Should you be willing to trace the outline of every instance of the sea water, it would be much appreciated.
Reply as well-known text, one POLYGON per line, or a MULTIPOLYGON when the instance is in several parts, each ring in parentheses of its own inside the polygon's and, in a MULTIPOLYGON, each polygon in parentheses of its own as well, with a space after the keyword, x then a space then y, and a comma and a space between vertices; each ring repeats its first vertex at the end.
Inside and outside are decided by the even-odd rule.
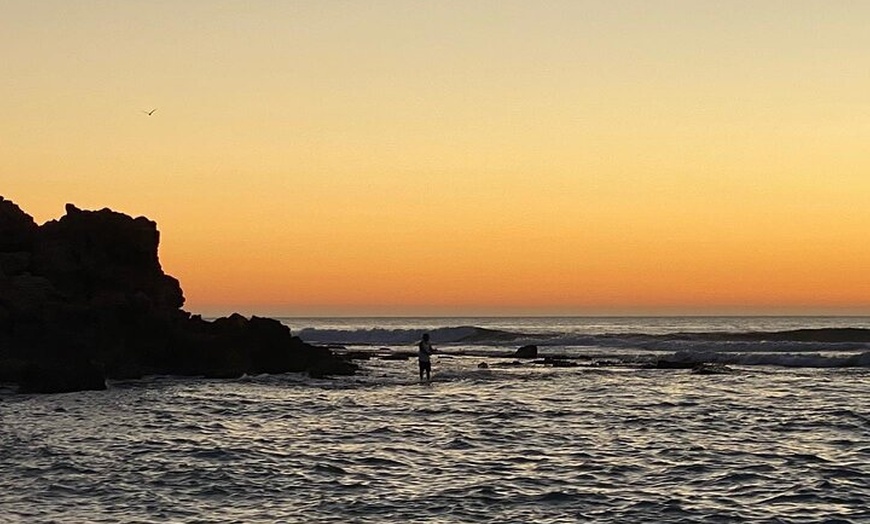
POLYGON ((335 522, 539 522, 870 522, 870 346, 867 342, 787 340, 745 334, 801 329, 870 328, 868 318, 599 318, 423 319, 283 319, 303 339, 336 346, 337 351, 371 352, 357 376, 315 380, 299 374, 244 377, 234 380, 164 377, 110 383, 108 391, 47 395, 0 394, 0 522, 335 522), (416 360, 383 360, 388 351, 411 351, 422 332, 430 332, 437 349, 431 383, 418 381, 416 360), (730 373, 700 376, 689 369, 655 369, 649 362, 691 358, 727 364, 730 373), (523 343, 536 343, 541 356, 556 355, 578 365, 562 368, 504 357, 523 343))

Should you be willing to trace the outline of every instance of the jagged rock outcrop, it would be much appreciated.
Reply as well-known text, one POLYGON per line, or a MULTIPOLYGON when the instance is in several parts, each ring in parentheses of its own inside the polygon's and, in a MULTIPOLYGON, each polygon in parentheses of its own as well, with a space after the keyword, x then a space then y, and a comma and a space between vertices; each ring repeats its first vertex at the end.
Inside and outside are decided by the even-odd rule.
POLYGON ((14 203, 0 196, 0 253, 19 253, 31 251, 34 239, 38 230, 38 226, 32 217, 24 212, 14 203))
POLYGON ((33 252, 32 272, 50 280, 62 295, 72 302, 86 302, 96 305, 117 305, 133 300, 143 302, 154 309, 173 310, 180 309, 185 302, 179 281, 163 272, 158 259, 159 234, 156 223, 144 217, 132 218, 126 215, 106 209, 98 211, 83 211, 67 203, 66 215, 59 220, 48 222, 39 228, 33 252))
POLYGON ((55 392, 105 388, 105 378, 131 378, 153 373, 229 377, 250 373, 308 372, 313 376, 354 373, 356 366, 334 355, 330 350, 307 345, 276 320, 236 315, 208 322, 183 310, 184 296, 179 281, 163 272, 158 259, 159 232, 155 222, 143 217, 134 218, 108 209, 87 212, 68 203, 65 216, 40 226, 15 204, 0 197, 0 382, 18 382, 22 391, 55 392))

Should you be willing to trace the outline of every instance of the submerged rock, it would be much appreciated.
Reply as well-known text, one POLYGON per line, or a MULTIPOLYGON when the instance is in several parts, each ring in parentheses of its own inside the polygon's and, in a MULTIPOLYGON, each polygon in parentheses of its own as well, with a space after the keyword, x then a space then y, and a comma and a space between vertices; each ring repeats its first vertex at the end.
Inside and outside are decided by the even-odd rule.
POLYGON ((396 351, 382 356, 379 358, 382 360, 408 360, 417 356, 417 353, 396 351))
POLYGON ((372 357, 372 353, 369 351, 349 351, 342 353, 342 356, 350 360, 370 360, 372 357))
POLYGON ((733 373, 735 371, 724 364, 718 363, 699 363, 692 367, 692 372, 696 374, 706 375, 729 374, 733 373))
POLYGON ((577 362, 570 360, 562 358, 556 358, 548 356, 544 358, 539 360, 533 361, 533 364, 536 364, 554 367, 576 367, 580 365, 577 362))
POLYGON ((732 369, 721 363, 697 362, 686 361, 658 360, 654 367, 660 369, 670 369, 691 370, 692 373, 705 375, 734 373, 732 369))
POLYGON ((515 367, 519 367, 524 366, 524 363, 515 359, 514 361, 502 361, 493 363, 491 367, 510 368, 515 367))
POLYGON ((697 364, 693 362, 672 361, 661 359, 656 362, 655 367, 661 369, 691 369, 697 364))

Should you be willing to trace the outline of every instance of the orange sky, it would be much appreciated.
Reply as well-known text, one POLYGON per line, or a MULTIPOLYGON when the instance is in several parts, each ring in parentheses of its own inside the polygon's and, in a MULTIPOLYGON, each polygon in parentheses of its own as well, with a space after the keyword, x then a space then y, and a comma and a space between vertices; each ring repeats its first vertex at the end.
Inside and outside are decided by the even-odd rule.
POLYGON ((166 271, 182 280, 190 311, 315 315, 344 314, 716 314, 801 313, 870 314, 870 68, 869 4, 850 2, 564 1, 542 2, 281 2, 251 1, 125 2, 11 1, 0 5, 0 195, 15 201, 40 222, 61 216, 66 201, 84 208, 110 208, 155 219, 162 233, 161 259, 166 271))

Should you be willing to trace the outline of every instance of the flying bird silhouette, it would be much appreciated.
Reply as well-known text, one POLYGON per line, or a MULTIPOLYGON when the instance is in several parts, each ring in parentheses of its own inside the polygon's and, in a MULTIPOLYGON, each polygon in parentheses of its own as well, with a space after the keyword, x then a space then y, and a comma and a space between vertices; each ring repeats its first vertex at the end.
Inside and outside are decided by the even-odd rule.
POLYGON ((156 108, 149 111, 144 111, 143 109, 143 113, 148 114, 146 115, 150 116, 157 110, 156 108))

